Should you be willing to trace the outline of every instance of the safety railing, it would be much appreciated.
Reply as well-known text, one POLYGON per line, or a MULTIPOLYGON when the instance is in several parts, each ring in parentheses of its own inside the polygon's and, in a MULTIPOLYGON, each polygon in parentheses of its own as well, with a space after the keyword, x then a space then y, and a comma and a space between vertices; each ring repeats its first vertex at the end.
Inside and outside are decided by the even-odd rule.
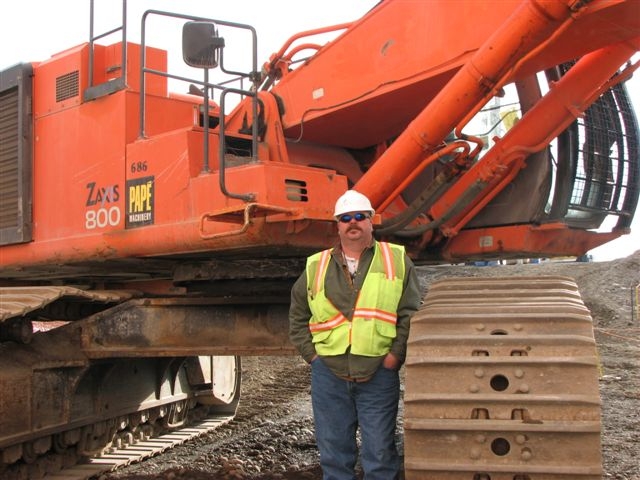
POLYGON ((103 33, 99 34, 94 34, 94 29, 95 9, 94 0, 90 1, 90 24, 89 47, 89 65, 88 86, 83 93, 83 101, 93 100, 125 88, 127 76, 127 30, 126 26, 127 22, 127 0, 122 0, 122 12, 121 25, 103 33), (95 42, 100 39, 118 32, 121 32, 122 37, 121 42, 121 55, 120 76, 112 80, 94 86, 94 74, 95 42))
POLYGON ((254 193, 234 193, 227 190, 224 173, 226 167, 224 162, 225 146, 224 117, 224 98, 227 93, 237 93, 252 98, 252 112, 254 121, 252 123, 252 158, 257 158, 258 130, 258 110, 257 91, 260 81, 257 63, 257 35, 255 29, 249 25, 242 24, 215 19, 156 10, 148 10, 143 14, 141 28, 140 97, 139 138, 144 138, 146 125, 145 112, 146 107, 145 82, 146 74, 151 74, 182 81, 194 83, 202 86, 204 99, 203 105, 204 111, 203 127, 204 131, 204 160, 202 172, 209 172, 209 124, 207 120, 209 116, 209 91, 215 89, 221 90, 221 102, 219 115, 220 175, 220 187, 223 194, 228 197, 240 199, 248 202, 254 200, 254 193), (231 88, 209 82, 208 69, 204 68, 204 77, 203 81, 171 74, 146 67, 146 20, 150 15, 163 16, 197 22, 210 22, 215 24, 249 31, 252 37, 252 71, 247 73, 225 70, 222 61, 220 66, 223 72, 250 79, 252 83, 252 89, 246 90, 231 88))

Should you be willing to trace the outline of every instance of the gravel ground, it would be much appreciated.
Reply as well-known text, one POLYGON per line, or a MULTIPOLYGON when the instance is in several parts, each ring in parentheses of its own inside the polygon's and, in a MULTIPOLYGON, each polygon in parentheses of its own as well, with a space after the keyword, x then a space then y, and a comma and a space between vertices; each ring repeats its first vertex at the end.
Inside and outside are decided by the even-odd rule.
MULTIPOLYGON (((315 444, 309 394, 309 368, 298 357, 251 357, 243 359, 243 376, 242 397, 236 420, 212 433, 136 465, 132 465, 102 476, 100 480, 120 479, 137 480, 161 480, 245 479, 260 480, 289 479, 321 479, 315 444)), ((488 267, 420 267, 421 280, 425 287, 435 279, 450 276, 567 275, 576 279, 585 303, 592 313, 602 372, 600 383, 603 419, 602 448, 605 479, 640 480, 640 464, 637 459, 640 454, 640 320, 632 314, 632 296, 636 285, 640 284, 640 250, 628 258, 609 262, 586 263, 564 262, 488 267)), ((398 431, 398 444, 402 450, 402 408, 398 431)))

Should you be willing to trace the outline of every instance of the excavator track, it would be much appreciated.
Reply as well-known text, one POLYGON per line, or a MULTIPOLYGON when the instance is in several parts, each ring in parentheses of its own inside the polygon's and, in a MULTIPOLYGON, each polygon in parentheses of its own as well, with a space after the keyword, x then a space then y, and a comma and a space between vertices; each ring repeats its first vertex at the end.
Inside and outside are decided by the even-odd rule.
MULTIPOLYGON (((83 346, 95 323, 114 321, 122 329, 127 329, 127 303, 141 294, 133 291, 86 291, 66 286, 0 288, 0 369, 3 375, 0 379, 0 476, 3 480, 64 479, 84 479, 145 458, 209 431, 233 419, 240 397, 241 370, 239 357, 231 355, 196 356, 197 352, 188 352, 184 355, 155 356, 151 354, 125 357, 92 358, 83 346), (126 313, 117 317, 124 307, 126 313)), ((139 351, 150 345, 140 334, 137 338, 139 351)), ((165 298, 163 305, 174 304, 165 298)), ((163 322, 156 318, 155 326, 163 322)))
POLYGON ((405 471, 407 479, 525 480, 600 479, 602 474, 600 444, 600 400, 598 386, 598 364, 591 316, 581 299, 576 283, 568 277, 545 277, 445 279, 431 284, 422 309, 413 317, 406 364, 405 419, 405 471))
POLYGON ((188 425, 158 434, 154 433, 156 427, 152 424, 147 424, 138 429, 120 432, 114 436, 108 447, 93 455, 79 457, 72 449, 53 448, 48 452, 28 464, 24 463, 10 466, 6 469, 0 469, 0 477, 4 480, 86 480, 128 465, 136 463, 166 451, 190 440, 208 433, 229 422, 234 418, 234 414, 210 413, 207 417, 192 421, 188 425))
POLYGON ((232 420, 234 415, 215 415, 188 426, 159 436, 130 441, 132 443, 122 442, 119 447, 114 447, 99 455, 83 459, 80 463, 51 474, 44 475, 41 480, 86 480, 127 465, 139 462, 145 459, 161 453, 200 436, 210 432, 232 420))

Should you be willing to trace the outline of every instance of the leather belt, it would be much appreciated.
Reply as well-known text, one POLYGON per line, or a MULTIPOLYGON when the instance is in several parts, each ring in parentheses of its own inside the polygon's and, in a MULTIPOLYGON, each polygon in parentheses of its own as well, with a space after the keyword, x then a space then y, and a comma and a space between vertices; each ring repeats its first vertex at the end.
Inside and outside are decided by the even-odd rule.
POLYGON ((365 377, 358 378, 346 376, 343 376, 337 375, 337 377, 343 380, 356 383, 363 383, 368 381, 374 376, 372 375, 365 377))

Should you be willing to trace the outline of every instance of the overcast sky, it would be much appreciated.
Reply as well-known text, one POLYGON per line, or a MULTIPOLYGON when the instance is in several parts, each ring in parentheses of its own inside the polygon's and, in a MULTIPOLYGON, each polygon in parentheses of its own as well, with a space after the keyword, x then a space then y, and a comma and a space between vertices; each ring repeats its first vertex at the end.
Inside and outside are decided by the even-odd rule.
MULTIPOLYGON (((258 66, 265 62, 273 52, 277 51, 290 36, 301 31, 356 20, 376 4, 377 0, 309 0, 293 2, 289 0, 246 0, 242 2, 233 2, 214 0, 128 0, 128 41, 140 42, 140 20, 143 12, 151 8, 225 20, 251 25, 256 28, 258 36, 258 66)), ((0 70, 17 63, 44 60, 55 53, 87 41, 89 34, 89 0, 22 0, 5 2, 0 20, 0 70)), ((152 17, 147 24, 147 31, 160 30, 162 34, 151 37, 146 43, 169 50, 169 68, 175 68, 182 64, 180 48, 181 26, 175 23, 166 23, 159 17, 152 17)), ((626 256, 640 248, 640 209, 636 215, 632 235, 627 235, 592 252, 596 260, 607 260, 626 256)), ((95 0, 96 15, 102 19, 97 21, 96 32, 107 31, 120 24, 120 2, 113 0, 95 0)), ((635 104, 636 112, 640 111, 640 72, 627 85, 635 104)), ((225 61, 233 56, 230 48, 226 48, 225 61)))

